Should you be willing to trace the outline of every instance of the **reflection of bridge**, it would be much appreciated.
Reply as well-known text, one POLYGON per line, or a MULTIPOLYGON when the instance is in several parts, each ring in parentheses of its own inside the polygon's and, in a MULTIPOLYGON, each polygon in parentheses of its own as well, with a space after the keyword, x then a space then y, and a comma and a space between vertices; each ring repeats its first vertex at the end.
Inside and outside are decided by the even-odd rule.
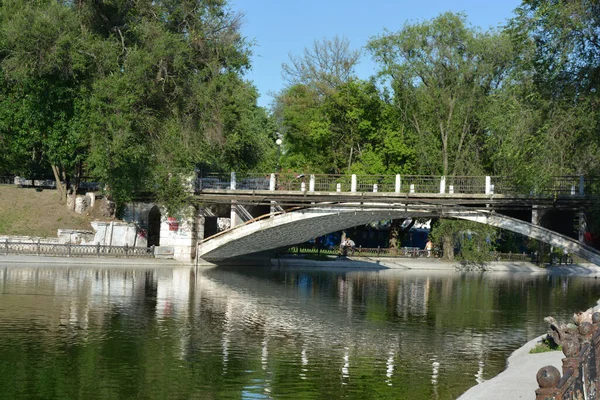
POLYGON ((205 206, 218 203, 231 205, 231 229, 212 235, 201 242, 198 255, 206 260, 215 261, 270 250, 303 242, 325 234, 376 221, 414 217, 441 217, 463 219, 487 224, 522 234, 564 249, 596 264, 600 264, 600 252, 583 244, 585 212, 597 195, 596 181, 577 177, 559 177, 525 194, 503 179, 490 177, 472 177, 446 178, 442 177, 360 176, 300 176, 277 180, 274 174, 239 178, 233 172, 231 175, 200 178, 197 184, 196 197, 205 206), (560 233, 555 229, 546 229, 541 226, 542 215, 549 211, 559 211, 561 215, 572 214, 571 228, 576 221, 579 226, 579 235, 577 239, 568 236, 574 231, 560 233), (370 187, 372 191, 360 191, 370 187), (254 218, 262 214, 263 218, 254 218))

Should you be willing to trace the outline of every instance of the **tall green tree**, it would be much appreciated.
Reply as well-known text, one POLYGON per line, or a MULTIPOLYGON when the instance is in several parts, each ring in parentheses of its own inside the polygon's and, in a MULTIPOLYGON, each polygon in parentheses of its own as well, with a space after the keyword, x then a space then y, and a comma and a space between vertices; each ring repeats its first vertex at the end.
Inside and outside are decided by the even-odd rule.
POLYGON ((599 171, 600 105, 600 3, 587 0, 566 1, 560 0, 524 1, 516 11, 516 15, 506 27, 506 32, 512 37, 513 43, 520 48, 520 56, 517 61, 521 75, 517 81, 528 86, 529 92, 521 96, 522 103, 539 114, 536 133, 540 157, 530 162, 542 166, 541 171, 548 174, 584 174, 599 171))
POLYGON ((361 51, 351 49, 349 39, 342 37, 336 36, 332 39, 315 40, 311 48, 305 48, 302 56, 290 55, 290 62, 282 64, 282 74, 289 86, 300 84, 308 86, 320 95, 326 95, 335 92, 337 88, 356 78, 354 70, 360 61, 361 51))
POLYGON ((19 155, 32 154, 51 165, 58 180, 89 174, 104 183, 119 206, 132 199, 140 191, 151 192, 173 212, 185 201, 184 188, 174 182, 183 181, 197 168, 248 170, 269 162, 273 128, 265 111, 256 106, 257 90, 242 78, 249 67, 250 44, 239 33, 242 15, 232 12, 226 0, 108 0, 100 2, 43 1, 7 0, 0 4, 0 64, 3 82, 0 100, 10 110, 10 105, 19 104, 19 113, 0 113, 0 140, 11 144, 19 155))
POLYGON ((465 15, 446 13, 430 21, 406 25, 398 33, 387 33, 371 40, 367 47, 381 66, 380 76, 387 80, 393 91, 395 103, 405 126, 410 127, 419 173, 449 176, 482 173, 485 165, 485 155, 482 150, 485 137, 485 125, 482 121, 481 112, 486 108, 489 95, 501 85, 512 60, 512 47, 507 35, 491 32, 485 32, 467 25, 465 15))
POLYGON ((37 3, 9 0, 0 4, 0 66, 2 70, 3 89, 0 95, 3 110, 1 128, 3 141, 9 142, 14 153, 31 153, 37 164, 48 163, 54 174, 61 199, 66 197, 69 180, 76 189, 83 170, 82 166, 86 155, 86 147, 81 122, 76 114, 81 102, 91 64, 84 54, 86 34, 80 31, 78 17, 60 2, 42 1, 37 3))

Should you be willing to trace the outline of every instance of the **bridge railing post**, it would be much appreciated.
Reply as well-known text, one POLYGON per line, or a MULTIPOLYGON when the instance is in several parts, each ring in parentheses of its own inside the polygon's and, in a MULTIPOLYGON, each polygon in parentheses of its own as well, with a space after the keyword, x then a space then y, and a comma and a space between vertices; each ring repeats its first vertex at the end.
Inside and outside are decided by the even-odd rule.
POLYGON ((401 177, 398 173, 395 178, 395 193, 400 193, 401 189, 401 177))
POLYGON ((446 189, 446 177, 444 176, 443 175, 440 179, 440 189, 439 193, 442 194, 444 194, 446 189))
POLYGON ((584 196, 584 177, 582 174, 579 178, 579 194, 580 196, 584 196))
POLYGON ((232 190, 236 190, 236 172, 231 171, 230 185, 230 189, 232 190))
POLYGON ((274 191, 276 188, 276 175, 275 173, 271 173, 270 175, 269 182, 269 189, 270 191, 274 191))
POLYGON ((357 178, 356 174, 352 174, 351 179, 351 192, 356 192, 357 190, 357 178))
POLYGON ((313 174, 310 175, 309 184, 309 192, 314 192, 315 190, 315 175, 313 174))
POLYGON ((490 176, 486 176, 485 179, 485 194, 487 195, 491 194, 491 178, 490 176))

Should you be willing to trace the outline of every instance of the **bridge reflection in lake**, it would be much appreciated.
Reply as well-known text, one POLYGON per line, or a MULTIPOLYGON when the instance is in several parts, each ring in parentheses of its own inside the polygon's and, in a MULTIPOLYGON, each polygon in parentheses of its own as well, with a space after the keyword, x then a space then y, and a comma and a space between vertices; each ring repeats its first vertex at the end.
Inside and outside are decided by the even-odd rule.
POLYGON ((371 272, 281 268, 210 268, 195 273, 187 268, 146 269, 1 266, 0 271, 0 373, 3 378, 0 397, 15 399, 42 398, 302 398, 370 398, 453 399, 480 380, 488 379, 503 370, 507 356, 517 347, 547 330, 542 318, 550 314, 566 320, 575 310, 593 306, 600 294, 600 283, 595 279, 538 275, 485 273, 424 273, 389 270, 371 272))

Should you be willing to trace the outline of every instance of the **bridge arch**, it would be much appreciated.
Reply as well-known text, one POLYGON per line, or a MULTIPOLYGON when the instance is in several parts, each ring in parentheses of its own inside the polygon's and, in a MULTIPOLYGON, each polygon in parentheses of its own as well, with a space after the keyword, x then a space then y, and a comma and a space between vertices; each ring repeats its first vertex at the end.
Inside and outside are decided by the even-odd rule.
POLYGON ((236 227, 217 236, 204 241, 199 245, 198 254, 203 259, 216 262, 226 259, 275 249, 301 243, 322 235, 377 221, 413 217, 441 217, 462 219, 486 224, 521 234, 567 250, 572 253, 600 266, 600 254, 597 250, 581 244, 576 240, 536 225, 489 211, 449 211, 441 214, 425 209, 389 209, 374 207, 354 207, 350 205, 342 207, 315 207, 285 213, 236 227))

